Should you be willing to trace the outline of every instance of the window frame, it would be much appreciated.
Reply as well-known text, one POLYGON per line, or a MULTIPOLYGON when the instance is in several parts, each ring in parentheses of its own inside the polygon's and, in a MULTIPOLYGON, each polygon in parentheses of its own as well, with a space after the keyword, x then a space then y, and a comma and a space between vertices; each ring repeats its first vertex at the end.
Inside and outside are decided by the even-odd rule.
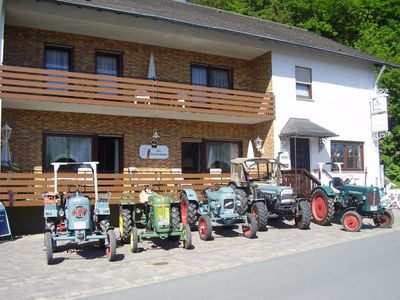
MULTIPOLYGON (((332 163, 337 162, 332 159, 333 158, 332 145, 335 144, 341 144, 343 147, 343 161, 342 170, 349 171, 363 171, 364 169, 364 142, 352 141, 332 140, 331 141, 331 159, 332 163), (359 148, 360 156, 359 154, 360 164, 360 168, 349 168, 348 165, 348 158, 349 158, 347 154, 348 153, 347 148, 348 145, 357 145, 361 148, 359 148)), ((334 163, 332 166, 332 170, 338 170, 337 166, 334 163)))
MULTIPOLYGON (((225 89, 233 89, 233 68, 221 66, 211 65, 199 63, 192 62, 190 66, 190 81, 192 85, 196 84, 193 84, 193 80, 192 71, 194 67, 196 68, 203 69, 207 71, 207 82, 206 87, 219 88, 223 89, 225 88, 219 87, 211 86, 211 71, 214 70, 220 70, 227 71, 228 73, 229 87, 225 89)), ((205 86, 203 85, 198 85, 201 86, 205 86)))
POLYGON ((69 45, 53 44, 44 43, 43 62, 43 68, 47 70, 53 70, 69 72, 73 72, 74 70, 74 47, 69 45), (46 53, 47 49, 64 51, 68 52, 69 58, 69 62, 68 71, 59 69, 48 69, 46 66, 46 53))
POLYGON ((97 55, 102 55, 116 57, 117 59, 117 77, 123 77, 124 72, 123 71, 123 53, 121 52, 111 51, 99 49, 96 49, 95 51, 94 60, 95 70, 95 74, 108 76, 112 76, 111 75, 100 73, 97 72, 97 66, 98 68, 97 61, 97 55))
MULTIPOLYGON (((47 166, 46 163, 47 136, 69 137, 84 138, 91 138, 92 154, 91 152, 92 161, 98 161, 98 137, 111 137, 120 138, 119 161, 119 166, 120 170, 117 172, 119 173, 123 171, 124 161, 124 136, 116 134, 100 134, 92 133, 58 132, 51 132, 47 131, 42 133, 42 166, 43 172, 53 172, 53 169, 51 165, 47 166)), ((70 172, 66 170, 62 172, 70 172)))
POLYGON ((312 69, 307 67, 299 66, 296 65, 295 68, 295 72, 296 90, 296 97, 300 99, 312 99, 313 94, 312 91, 312 69), (299 68, 309 70, 310 74, 310 82, 301 81, 297 79, 296 72, 297 68, 299 68), (300 95, 298 93, 298 89, 297 87, 299 83, 299 85, 308 86, 308 96, 300 95))

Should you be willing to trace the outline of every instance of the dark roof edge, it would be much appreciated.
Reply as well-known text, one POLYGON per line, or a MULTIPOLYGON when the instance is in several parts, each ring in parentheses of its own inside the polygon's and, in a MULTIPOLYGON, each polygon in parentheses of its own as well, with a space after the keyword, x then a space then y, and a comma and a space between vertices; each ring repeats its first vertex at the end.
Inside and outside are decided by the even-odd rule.
POLYGON ((67 0, 36 0, 38 1, 62 4, 72 6, 90 8, 88 9, 102 10, 108 12, 133 16, 138 17, 143 17, 151 19, 155 19, 184 25, 199 28, 231 33, 263 40, 269 40, 293 45, 335 54, 353 58, 356 59, 371 62, 380 65, 384 65, 396 68, 400 68, 400 64, 397 64, 378 59, 370 58, 363 57, 355 55, 327 49, 315 46, 307 45, 286 40, 277 38, 254 34, 247 32, 240 31, 217 27, 207 26, 200 24, 193 23, 181 20, 170 18, 157 15, 145 14, 130 12, 111 8, 98 5, 90 4, 90 2, 86 4, 78 3, 74 3, 67 0))

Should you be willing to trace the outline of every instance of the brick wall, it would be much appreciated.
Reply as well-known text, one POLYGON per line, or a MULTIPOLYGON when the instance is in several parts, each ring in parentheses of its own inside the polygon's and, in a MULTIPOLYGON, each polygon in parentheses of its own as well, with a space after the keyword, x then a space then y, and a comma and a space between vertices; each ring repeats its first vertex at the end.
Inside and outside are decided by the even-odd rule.
POLYGON ((165 169, 181 167, 181 144, 182 138, 196 138, 238 141, 242 142, 242 153, 246 156, 249 137, 253 140, 259 135, 264 141, 265 156, 273 156, 273 136, 272 121, 254 125, 205 122, 198 122, 183 120, 178 120, 116 116, 59 112, 50 112, 26 110, 3 109, 3 123, 7 122, 13 130, 10 142, 13 161, 22 169, 31 170, 35 167, 42 166, 42 148, 43 132, 84 133, 119 135, 123 135, 123 152, 124 168, 132 166, 142 169, 165 169), (144 160, 139 158, 139 146, 150 142, 153 128, 156 128, 161 137, 158 143, 169 146, 170 156, 168 160, 144 160))
POLYGON ((234 81, 232 86, 236 89, 240 89, 264 92, 271 82, 271 57, 269 52, 250 61, 174 49, 121 41, 86 36, 52 31, 47 31, 29 28, 6 25, 5 30, 5 51, 4 63, 10 65, 40 67, 44 67, 44 50, 45 44, 67 45, 73 47, 74 56, 73 61, 75 71, 93 73, 95 69, 95 50, 115 51, 123 54, 123 76, 146 78, 150 55, 152 51, 155 57, 157 80, 173 81, 185 83, 190 83, 191 78, 190 71, 190 63, 198 63, 216 66, 232 68, 234 81))

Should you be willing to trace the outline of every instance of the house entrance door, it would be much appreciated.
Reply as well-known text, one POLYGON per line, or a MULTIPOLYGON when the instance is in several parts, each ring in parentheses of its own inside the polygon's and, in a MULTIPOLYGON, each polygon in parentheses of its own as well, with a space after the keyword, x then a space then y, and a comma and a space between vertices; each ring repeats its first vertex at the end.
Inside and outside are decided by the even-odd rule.
POLYGON ((309 171, 310 171, 310 152, 309 139, 305 138, 291 138, 290 141, 290 152, 292 169, 305 169, 309 171))

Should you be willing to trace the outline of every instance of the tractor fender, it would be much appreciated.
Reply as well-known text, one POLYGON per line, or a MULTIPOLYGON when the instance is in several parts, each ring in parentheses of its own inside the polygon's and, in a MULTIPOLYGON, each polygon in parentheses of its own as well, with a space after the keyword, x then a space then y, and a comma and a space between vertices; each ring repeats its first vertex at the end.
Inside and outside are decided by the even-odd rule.
POLYGON ((342 215, 347 212, 350 211, 357 211, 357 208, 355 207, 347 207, 347 208, 342 210, 341 213, 342 215))
POLYGON ((196 192, 192 189, 185 189, 181 191, 180 196, 181 194, 180 198, 185 194, 189 203, 195 203, 198 207, 200 203, 197 196, 196 192))
POLYGON ((313 195, 314 191, 318 190, 322 190, 328 197, 334 198, 338 195, 337 194, 330 186, 320 185, 322 186, 318 186, 311 191, 311 195, 312 193, 313 195))

